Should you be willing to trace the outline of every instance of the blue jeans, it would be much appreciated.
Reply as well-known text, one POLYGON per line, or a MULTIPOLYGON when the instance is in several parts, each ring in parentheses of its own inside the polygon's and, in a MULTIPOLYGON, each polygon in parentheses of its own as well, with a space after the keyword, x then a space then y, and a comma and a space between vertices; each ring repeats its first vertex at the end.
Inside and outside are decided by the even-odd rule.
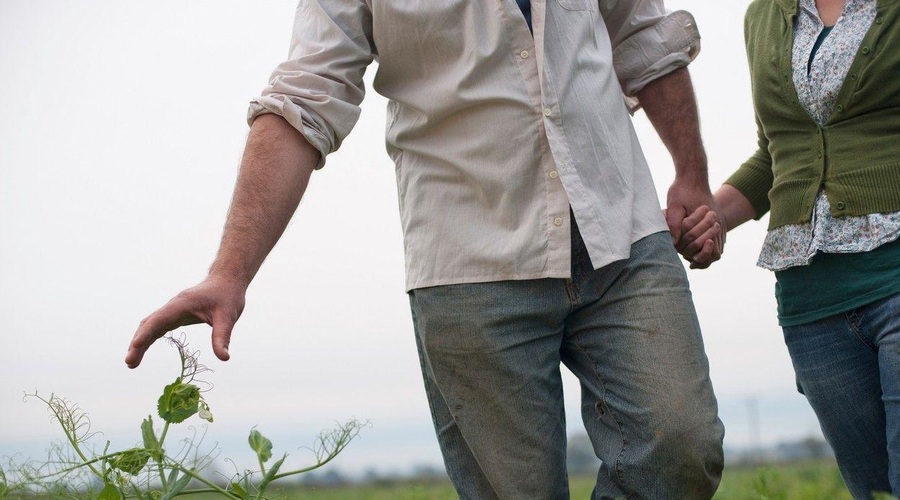
POLYGON ((809 323, 782 328, 795 370, 799 389, 808 399, 818 418, 825 436, 834 450, 842 476, 854 498, 869 499, 873 491, 900 493, 900 293, 851 311, 809 323))
POLYGON ((566 432, 560 365, 564 364, 581 380, 582 418, 597 456, 603 461, 592 498, 709 499, 717 488, 723 465, 723 429, 708 372, 708 365, 684 270, 673 248, 668 233, 656 233, 633 244, 630 258, 594 271, 578 234, 573 230, 572 278, 451 285, 413 290, 410 299, 428 400, 447 469, 461 499, 565 499, 569 497, 566 463, 566 432))

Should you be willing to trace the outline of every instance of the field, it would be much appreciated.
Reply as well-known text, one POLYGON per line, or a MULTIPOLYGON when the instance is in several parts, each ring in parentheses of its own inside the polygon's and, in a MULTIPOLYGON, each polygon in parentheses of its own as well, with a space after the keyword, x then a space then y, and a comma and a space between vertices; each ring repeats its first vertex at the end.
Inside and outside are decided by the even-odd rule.
MULTIPOLYGON (((851 500, 850 496, 844 487, 835 465, 830 462, 807 462, 803 463, 752 467, 733 467, 726 469, 721 486, 714 500, 851 500)), ((419 483, 412 482, 378 485, 337 487, 333 488, 297 488, 279 491, 280 498, 304 500, 454 500, 458 498, 449 483, 441 482, 419 483)), ((589 500, 594 478, 582 476, 571 478, 571 499, 576 500, 589 500)), ((212 496, 191 495, 194 500, 213 500, 212 496)))

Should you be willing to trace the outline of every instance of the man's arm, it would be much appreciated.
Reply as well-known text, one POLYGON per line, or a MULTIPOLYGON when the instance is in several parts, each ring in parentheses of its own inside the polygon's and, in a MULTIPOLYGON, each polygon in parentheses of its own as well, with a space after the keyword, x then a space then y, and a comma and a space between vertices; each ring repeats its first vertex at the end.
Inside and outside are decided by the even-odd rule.
MULTIPOLYGON (((704 205, 717 212, 717 205, 709 187, 706 155, 701 141, 697 108, 689 73, 686 68, 680 68, 649 83, 636 94, 649 119, 673 158, 676 174, 667 196, 666 220, 674 242, 689 261, 693 254, 684 254, 689 251, 682 245, 683 219, 704 205)), ((719 214, 717 237, 705 243, 699 251, 708 251, 714 257, 703 263, 692 263, 692 267, 706 267, 720 256, 724 246, 725 234, 724 222, 719 214)))
POLYGON ((198 285, 183 291, 142 321, 129 346, 125 361, 130 368, 137 367, 146 351, 154 341, 173 329, 190 324, 205 323, 212 326, 212 342, 214 353, 223 361, 229 359, 228 347, 233 327, 243 309, 246 289, 286 227, 307 187, 311 174, 319 160, 321 153, 279 115, 263 114, 254 121, 247 142, 218 253, 206 278, 198 285))

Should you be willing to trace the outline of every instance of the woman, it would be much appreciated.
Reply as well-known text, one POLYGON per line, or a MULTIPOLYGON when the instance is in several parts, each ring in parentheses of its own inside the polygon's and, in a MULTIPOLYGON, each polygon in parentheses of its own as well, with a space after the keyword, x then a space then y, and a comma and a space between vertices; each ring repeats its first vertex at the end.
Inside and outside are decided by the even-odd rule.
MULTIPOLYGON (((870 498, 873 491, 900 493, 900 240, 900 0, 756 0, 749 6, 744 25, 758 131, 759 150, 716 191, 719 212, 729 229, 770 212, 768 231, 757 265, 775 271, 778 315, 802 393, 808 398, 835 453, 844 480, 855 498, 870 498)), ((711 263, 711 246, 700 238, 681 248, 684 255, 692 255, 694 268, 711 263)), ((700 234, 709 220, 696 217, 685 220, 687 234, 700 234), (692 219, 705 221, 692 227, 692 219)))

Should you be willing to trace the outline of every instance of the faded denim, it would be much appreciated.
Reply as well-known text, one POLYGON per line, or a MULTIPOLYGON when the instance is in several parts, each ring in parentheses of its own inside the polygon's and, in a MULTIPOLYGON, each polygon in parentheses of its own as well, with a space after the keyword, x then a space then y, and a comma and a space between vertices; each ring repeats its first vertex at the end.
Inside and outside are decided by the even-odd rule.
POLYGON ((841 475, 855 499, 869 499, 873 491, 900 493, 900 293, 854 310, 809 323, 783 328, 785 339, 794 367, 800 391, 805 394, 817 416, 825 436, 835 452, 841 475))
POLYGON ((413 290, 410 299, 428 399, 448 473, 462 499, 569 499, 566 465, 566 430, 560 369, 561 362, 581 380, 582 417, 596 453, 602 462, 592 498, 709 499, 717 488, 723 465, 723 429, 708 372, 708 364, 686 277, 667 233, 656 233, 633 244, 630 258, 594 271, 577 231, 573 231, 572 278, 512 281, 451 285, 413 290))

